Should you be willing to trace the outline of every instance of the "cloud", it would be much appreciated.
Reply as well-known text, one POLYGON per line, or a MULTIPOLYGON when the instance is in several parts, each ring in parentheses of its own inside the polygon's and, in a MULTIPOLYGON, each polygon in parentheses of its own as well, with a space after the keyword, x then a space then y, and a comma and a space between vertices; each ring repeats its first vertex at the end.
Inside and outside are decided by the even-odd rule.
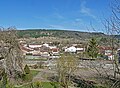
POLYGON ((84 1, 81 3, 81 7, 80 11, 81 13, 91 17, 95 19, 96 19, 96 16, 92 14, 92 12, 90 8, 86 7, 86 1, 84 1))

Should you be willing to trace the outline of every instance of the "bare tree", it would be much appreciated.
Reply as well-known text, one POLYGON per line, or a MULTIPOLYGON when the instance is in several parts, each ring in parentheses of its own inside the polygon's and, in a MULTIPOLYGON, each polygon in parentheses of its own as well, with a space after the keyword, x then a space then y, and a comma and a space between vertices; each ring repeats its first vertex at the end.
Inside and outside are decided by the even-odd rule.
POLYGON ((0 37, 1 35, 0 40, 0 56, 3 57, 4 61, 4 65, 3 63, 5 71, 7 74, 9 78, 15 79, 16 75, 16 73, 17 71, 22 72, 23 72, 22 65, 22 61, 23 57, 21 52, 19 43, 17 37, 17 33, 16 28, 12 27, 6 29, 4 28, 0 28, 1 32, 0 30, 0 37))
POLYGON ((119 35, 120 33, 120 0, 114 0, 111 5, 111 11, 112 15, 108 18, 105 18, 103 25, 104 25, 107 35, 109 35, 107 40, 108 40, 109 43, 106 44, 112 48, 112 55, 114 55, 114 57, 112 57, 113 61, 112 62, 113 68, 112 70, 113 74, 111 77, 111 74, 107 73, 110 71, 106 72, 108 71, 105 72, 108 79, 109 78, 111 80, 115 81, 115 83, 110 87, 113 88, 119 88, 120 86, 118 87, 115 86, 120 83, 119 80, 120 82, 120 77, 119 79, 120 75, 120 70, 117 56, 116 49, 117 48, 119 47, 119 43, 118 41, 120 40, 116 39, 116 36, 114 35, 119 35))
POLYGON ((78 65, 77 58, 73 57, 75 56, 69 55, 64 55, 58 60, 57 65, 57 70, 58 74, 59 82, 64 88, 68 88, 69 85, 71 80, 69 79, 71 79, 71 75, 73 75, 73 74, 77 68, 78 65))

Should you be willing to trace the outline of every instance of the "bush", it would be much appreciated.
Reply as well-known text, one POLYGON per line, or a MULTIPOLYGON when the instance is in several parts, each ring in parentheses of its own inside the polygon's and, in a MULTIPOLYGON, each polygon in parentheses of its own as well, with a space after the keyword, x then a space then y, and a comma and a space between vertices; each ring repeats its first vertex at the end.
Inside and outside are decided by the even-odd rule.
POLYGON ((23 79, 21 80, 25 80, 25 76, 27 75, 23 74, 22 74, 21 78, 23 79))
POLYGON ((25 66, 24 70, 26 74, 29 74, 30 73, 30 69, 29 69, 28 65, 25 65, 25 66))
POLYGON ((41 82, 38 81, 34 83, 35 88, 39 88, 43 87, 41 83, 41 82))
POLYGON ((33 65, 33 68, 36 69, 39 67, 37 65, 33 65))
POLYGON ((33 76, 31 75, 33 74, 22 74, 22 80, 26 82, 32 81, 33 76))

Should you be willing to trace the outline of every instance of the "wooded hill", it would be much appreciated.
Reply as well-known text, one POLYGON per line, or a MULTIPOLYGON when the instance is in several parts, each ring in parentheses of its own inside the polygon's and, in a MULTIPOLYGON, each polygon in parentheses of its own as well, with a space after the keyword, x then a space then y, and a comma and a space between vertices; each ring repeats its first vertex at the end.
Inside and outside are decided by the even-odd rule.
POLYGON ((85 32, 75 31, 61 30, 57 30, 53 29, 55 30, 49 29, 51 30, 45 29, 29 29, 25 30, 19 30, 18 33, 19 38, 28 37, 36 38, 43 37, 50 37, 65 38, 69 38, 80 39, 84 39, 82 40, 87 39, 94 37, 98 38, 104 36, 104 37, 107 36, 103 33, 99 32, 85 32))

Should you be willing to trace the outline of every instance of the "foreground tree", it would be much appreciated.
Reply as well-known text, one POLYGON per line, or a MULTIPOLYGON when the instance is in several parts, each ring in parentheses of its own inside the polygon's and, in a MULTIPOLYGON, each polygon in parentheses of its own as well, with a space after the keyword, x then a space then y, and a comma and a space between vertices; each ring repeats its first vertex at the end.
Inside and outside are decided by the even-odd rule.
MULTIPOLYGON (((102 63, 101 63, 99 68, 98 69, 96 65, 95 67, 95 71, 96 69, 97 71, 100 75, 98 75, 102 78, 101 81, 102 83, 104 79, 105 82, 106 80, 105 84, 106 82, 105 86, 106 85, 110 88, 120 88, 120 70, 118 62, 117 54, 116 52, 118 47, 119 49, 119 37, 118 39, 116 38, 120 36, 120 0, 112 0, 111 8, 112 12, 112 15, 108 18, 105 19, 103 23, 104 26, 106 31, 107 35, 110 35, 106 37, 108 38, 104 40, 105 46, 108 46, 112 48, 112 54, 111 52, 112 58, 112 59, 111 63, 108 64, 112 66, 109 68, 110 67, 105 68, 106 65, 107 67, 106 61, 102 61, 102 63), (109 83, 108 81, 109 79, 109 83), (102 70, 99 70, 100 69, 102 70)), ((88 50, 92 51, 89 49, 88 49, 88 50)), ((105 38, 104 36, 103 38, 105 38)), ((90 53, 89 55, 91 55, 90 53)))
POLYGON ((59 82, 62 87, 67 88, 68 88, 69 84, 70 86, 71 81, 70 78, 71 80, 71 75, 73 75, 73 74, 77 68, 78 65, 77 58, 76 58, 72 55, 64 55, 66 56, 63 55, 57 62, 57 69, 59 82))
POLYGON ((17 32, 15 28, 13 27, 11 27, 6 29, 4 28, 0 28, 0 58, 1 56, 4 62, 3 63, 3 67, 5 70, 5 72, 8 76, 9 80, 18 79, 16 78, 17 76, 15 75, 19 75, 16 73, 20 73, 19 74, 23 72, 22 65, 22 59, 23 57, 21 52, 19 43, 17 37, 17 32))

